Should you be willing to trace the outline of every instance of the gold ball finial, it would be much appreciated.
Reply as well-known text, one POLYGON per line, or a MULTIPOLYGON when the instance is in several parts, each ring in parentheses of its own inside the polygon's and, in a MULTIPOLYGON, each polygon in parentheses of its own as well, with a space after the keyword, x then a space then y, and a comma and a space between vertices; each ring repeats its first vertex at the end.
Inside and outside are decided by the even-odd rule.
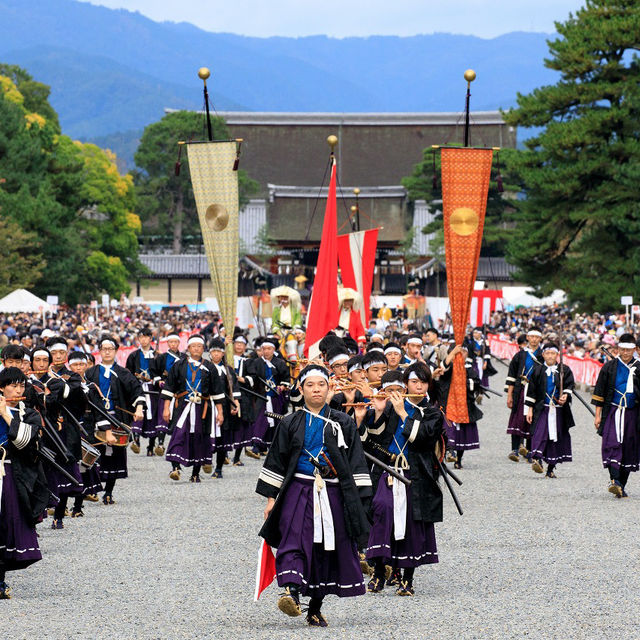
POLYGON ((198 71, 198 75, 200 79, 206 82, 206 80, 211 76, 209 68, 205 67, 201 67, 198 71))
POLYGON ((467 69, 464 73, 464 79, 469 83, 473 82, 476 78, 476 74, 474 70, 472 69, 467 69))
POLYGON ((350 208, 351 212, 355 212, 359 209, 358 208, 356 205, 352 205, 350 208))
POLYGON ((327 142, 331 149, 332 154, 334 150, 334 149, 338 142, 338 140, 337 136, 333 135, 329 135, 327 138, 327 142))
POLYGON ((360 193, 360 189, 356 187, 356 188, 353 189, 353 192, 357 197, 360 193))

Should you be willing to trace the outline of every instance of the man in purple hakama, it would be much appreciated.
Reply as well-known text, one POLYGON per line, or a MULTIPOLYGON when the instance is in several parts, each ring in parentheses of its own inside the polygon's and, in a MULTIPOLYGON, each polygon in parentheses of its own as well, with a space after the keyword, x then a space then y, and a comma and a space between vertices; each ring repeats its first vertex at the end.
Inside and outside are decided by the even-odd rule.
POLYGON ((10 599, 10 587, 5 583, 6 572, 25 568, 41 559, 35 527, 47 503, 49 495, 43 470, 37 456, 38 450, 39 431, 41 424, 39 414, 17 398, 24 396, 26 377, 18 367, 7 367, 0 372, 0 599, 10 599))
POLYGON ((639 442, 637 426, 638 414, 638 400, 640 396, 640 376, 638 370, 639 361, 633 358, 637 342, 632 334, 623 334, 619 339, 617 357, 605 363, 600 371, 592 398, 596 413, 594 424, 597 431, 602 438, 602 456, 603 466, 609 470, 610 480, 608 491, 618 498, 627 497, 626 486, 630 473, 639 470, 639 442))
POLYGON ((532 328, 527 333, 527 347, 515 354, 510 363, 504 389, 507 391, 507 406, 511 411, 507 431, 511 436, 511 451, 508 456, 511 461, 518 462, 521 456, 525 456, 530 462, 529 449, 526 442, 530 439, 530 432, 529 425, 526 420, 526 414, 528 410, 525 406, 524 399, 526 395, 530 377, 536 364, 541 364, 542 356, 539 346, 543 335, 538 329, 532 328))
POLYGON ((212 374, 209 368, 203 363, 204 339, 198 334, 189 337, 187 349, 188 356, 182 359, 171 368, 162 392, 163 399, 175 401, 172 414, 169 402, 165 402, 163 418, 169 423, 170 441, 164 458, 173 464, 169 477, 173 480, 180 480, 181 466, 193 467, 190 482, 197 483, 201 481, 199 473, 203 465, 211 465, 212 459, 211 428, 211 413, 215 409, 218 421, 222 422, 222 406, 218 404, 211 404, 210 396, 213 390, 212 374))
POLYGON ((311 596, 306 620, 310 626, 326 627, 328 622, 320 610, 325 596, 331 594, 346 597, 362 595, 365 591, 356 544, 366 539, 368 524, 363 501, 371 497, 371 482, 359 435, 354 420, 342 412, 330 409, 326 402, 329 390, 329 375, 326 369, 318 365, 309 365, 302 370, 299 379, 304 398, 303 408, 286 416, 277 425, 274 438, 258 480, 256 491, 267 499, 264 525, 259 533, 269 545, 276 548, 276 573, 279 586, 285 589, 278 601, 278 608, 289 616, 301 616, 300 596, 311 596))
POLYGON ((443 362, 444 370, 439 379, 441 388, 440 393, 443 409, 446 410, 451 384, 453 369, 451 365, 456 354, 461 353, 465 363, 465 369, 467 396, 467 406, 469 422, 465 423, 453 423, 446 420, 446 428, 448 455, 447 462, 453 462, 456 469, 462 469, 462 459, 465 451, 480 448, 478 427, 477 423, 484 415, 475 402, 480 384, 480 380, 472 358, 468 357, 469 352, 466 347, 457 345, 450 350, 443 362))
POLYGON ((556 478, 555 469, 557 464, 572 461, 572 454, 570 428, 575 425, 570 406, 570 402, 575 385, 572 370, 567 366, 558 367, 559 348, 554 344, 549 342, 543 348, 544 366, 536 366, 531 378, 525 403, 528 408, 527 422, 532 425, 532 438, 531 451, 533 459, 532 470, 537 473, 545 472, 541 461, 547 462, 546 478, 556 478))
POLYGON ((385 565, 391 565, 392 573, 386 584, 396 586, 396 594, 400 596, 413 596, 415 592, 413 583, 415 567, 438 562, 434 523, 442 520, 442 493, 438 484, 435 455, 436 446, 441 444, 444 436, 442 412, 430 404, 428 393, 431 377, 430 369, 425 363, 417 362, 407 368, 400 380, 393 378, 399 375, 394 371, 384 374, 382 385, 389 398, 372 399, 374 410, 369 411, 365 419, 364 449, 411 480, 409 487, 376 467, 371 471, 374 484, 374 496, 371 507, 372 524, 365 557, 375 568, 367 589, 373 593, 381 592, 385 585, 385 565), (411 399, 402 397, 405 390, 411 395, 411 399))

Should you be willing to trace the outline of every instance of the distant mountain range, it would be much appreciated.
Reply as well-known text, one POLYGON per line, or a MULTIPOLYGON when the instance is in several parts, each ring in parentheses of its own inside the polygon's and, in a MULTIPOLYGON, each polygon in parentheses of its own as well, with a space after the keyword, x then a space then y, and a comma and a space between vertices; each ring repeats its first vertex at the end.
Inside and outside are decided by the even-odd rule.
POLYGON ((251 38, 231 34, 206 32, 188 23, 158 23, 136 13, 67 0, 0 0, 0 61, 22 65, 37 79, 52 86, 51 102, 59 114, 64 132, 76 138, 96 140, 116 150, 130 166, 136 138, 146 125, 161 118, 165 107, 194 109, 202 106, 202 82, 196 77, 199 66, 209 66, 213 73, 209 85, 216 110, 296 111, 463 111, 465 86, 461 75, 466 68, 474 67, 479 77, 472 87, 472 109, 480 110, 507 108, 515 104, 516 94, 556 81, 557 75, 543 66, 549 34, 514 32, 489 40, 468 36, 439 34, 404 37, 379 36, 337 39, 320 36, 297 38, 251 38))

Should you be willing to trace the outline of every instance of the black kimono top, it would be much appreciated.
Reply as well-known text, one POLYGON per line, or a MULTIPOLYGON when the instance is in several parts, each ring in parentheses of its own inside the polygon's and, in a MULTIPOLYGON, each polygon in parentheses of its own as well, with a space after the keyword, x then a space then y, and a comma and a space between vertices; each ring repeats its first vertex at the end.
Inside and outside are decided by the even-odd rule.
MULTIPOLYGON (((336 471, 343 499, 345 521, 348 537, 364 543, 368 534, 369 526, 363 501, 372 496, 372 483, 357 428, 352 418, 325 405, 320 414, 337 425, 325 423, 323 436, 326 453, 336 471)), ((296 474, 305 441, 307 412, 303 408, 284 417, 277 425, 273 440, 257 482, 256 492, 264 497, 276 499, 275 505, 260 531, 260 535, 272 546, 277 548, 280 543, 280 522, 282 499, 296 474)))

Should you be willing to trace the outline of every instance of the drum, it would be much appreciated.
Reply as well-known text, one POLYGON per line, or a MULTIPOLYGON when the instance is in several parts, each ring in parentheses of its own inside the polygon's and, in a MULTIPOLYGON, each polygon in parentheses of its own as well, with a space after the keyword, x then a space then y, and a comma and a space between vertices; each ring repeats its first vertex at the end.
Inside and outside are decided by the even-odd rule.
MULTIPOLYGON (((112 434, 116 439, 116 443, 111 446, 125 447, 129 444, 129 433, 123 430, 117 429, 115 428, 111 430, 112 434)), ((102 444, 106 443, 106 432, 98 430, 95 432, 95 436, 102 444)))
POLYGON ((80 463, 86 470, 91 469, 101 454, 100 454, 99 450, 85 440, 83 438, 81 441, 82 455, 80 463))

